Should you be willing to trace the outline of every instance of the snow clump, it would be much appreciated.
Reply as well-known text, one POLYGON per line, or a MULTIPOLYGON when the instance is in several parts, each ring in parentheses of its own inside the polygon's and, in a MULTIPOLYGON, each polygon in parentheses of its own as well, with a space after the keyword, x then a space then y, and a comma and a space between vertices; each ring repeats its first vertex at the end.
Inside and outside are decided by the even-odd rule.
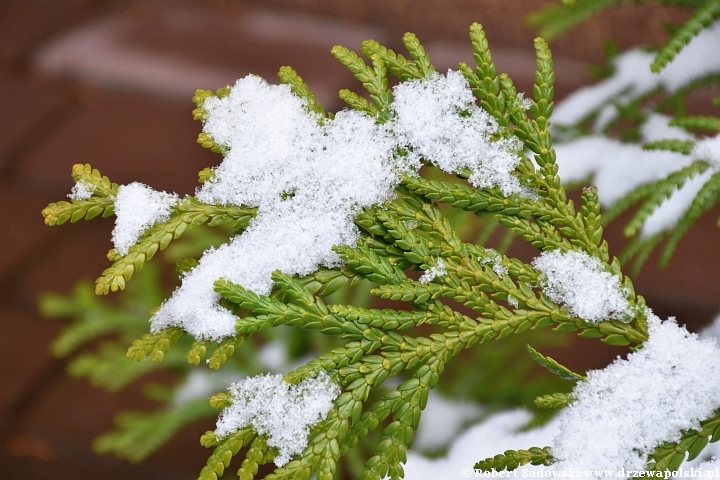
POLYGON ((513 137, 490 141, 490 137, 499 133, 500 129, 494 118, 475 104, 475 100, 467 81, 461 72, 449 71, 445 77, 437 73, 423 80, 404 82, 394 88, 394 101, 392 107, 396 117, 391 127, 411 148, 410 157, 416 159, 425 158, 446 172, 455 174, 468 167, 473 172, 469 179, 470 183, 478 188, 498 187, 504 195, 519 194, 529 195, 512 173, 519 163, 523 146, 517 138, 513 137))
POLYGON ((308 112, 306 102, 293 94, 287 85, 271 85, 255 75, 239 79, 226 97, 208 97, 203 106, 207 114, 203 131, 226 150, 224 161, 215 170, 215 175, 198 190, 197 197, 205 203, 257 207, 259 212, 244 232, 219 248, 207 250, 196 267, 184 276, 182 284, 151 318, 152 331, 178 325, 196 338, 217 340, 234 335, 236 317, 218 304, 219 296, 213 289, 213 283, 221 278, 237 283, 259 295, 268 295, 273 285, 271 273, 278 270, 290 275, 308 275, 321 266, 332 267, 342 263, 332 247, 338 245, 355 245, 359 234, 353 219, 361 208, 382 203, 392 198, 394 188, 405 174, 416 175, 422 158, 434 162, 445 171, 455 172, 468 167, 474 172, 469 181, 480 187, 497 186, 506 194, 523 192, 519 182, 511 173, 519 162, 521 147, 517 140, 489 140, 500 131, 494 120, 475 105, 469 85, 460 73, 449 71, 447 77, 434 73, 430 78, 402 83, 395 88, 392 120, 380 126, 374 117, 355 111, 343 111, 319 124, 317 115, 308 112), (398 154, 398 146, 405 150, 405 154, 398 154))
POLYGON ((699 422, 709 417, 720 405, 720 390, 717 386, 717 380, 720 376, 720 351, 714 339, 702 340, 671 319, 664 322, 647 310, 649 338, 639 350, 628 355, 626 360, 618 359, 606 368, 588 372, 586 382, 578 382, 572 393, 574 400, 561 416, 560 433, 555 440, 552 451, 558 461, 555 465, 556 469, 575 468, 591 470, 645 470, 647 457, 661 443, 679 441, 682 431, 699 427, 699 422))
POLYGON ((291 385, 286 383, 281 375, 261 375, 244 379, 232 385, 229 390, 232 397, 232 404, 223 410, 219 417, 215 434, 221 438, 248 426, 252 426, 257 435, 266 435, 268 446, 278 448, 278 453, 273 462, 279 467, 285 465, 293 456, 302 452, 307 445, 309 432, 313 426, 324 419, 333 406, 333 402, 340 392, 340 388, 330 379, 326 372, 322 371, 314 378, 308 378, 297 384, 291 385))
POLYGON ((178 195, 159 192, 139 182, 135 182, 128 185, 120 185, 114 202, 116 219, 115 226, 112 232, 112 239, 116 251, 121 255, 126 255, 130 247, 136 243, 144 231, 155 223, 166 221, 170 216, 173 207, 178 201, 178 195))
POLYGON ((612 318, 623 319, 631 316, 630 306, 625 296, 618 277, 604 270, 600 261, 583 252, 554 250, 544 252, 531 263, 541 272, 540 281, 543 293, 555 302, 565 304, 571 314, 587 321, 595 323, 612 318))
POLYGON ((217 143, 228 149, 224 160, 215 171, 215 176, 198 190, 197 197, 205 203, 258 207, 258 212, 245 231, 217 249, 206 251, 195 268, 184 277, 182 284, 151 319, 153 332, 171 325, 180 326, 197 338, 217 340, 234 334, 235 316, 218 304, 219 296, 213 289, 213 283, 222 277, 261 295, 269 294, 273 284, 271 273, 276 270, 292 275, 308 275, 321 266, 333 267, 340 264, 340 257, 331 249, 335 245, 354 245, 359 235, 352 218, 360 208, 387 201, 403 173, 412 172, 417 168, 403 159, 395 160, 392 155, 396 142, 373 118, 356 111, 344 111, 320 125, 317 117, 307 111, 305 101, 294 95, 286 85, 274 86, 255 76, 248 76, 238 81, 227 97, 209 97, 203 104, 208 116, 203 129, 217 143))

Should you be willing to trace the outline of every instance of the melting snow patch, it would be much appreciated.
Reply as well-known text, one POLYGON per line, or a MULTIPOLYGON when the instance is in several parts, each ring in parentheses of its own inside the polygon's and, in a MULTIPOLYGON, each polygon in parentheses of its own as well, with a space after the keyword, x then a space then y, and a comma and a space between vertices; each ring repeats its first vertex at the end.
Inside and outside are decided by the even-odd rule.
POLYGON ((540 256, 535 258, 532 263, 541 273, 540 281, 544 294, 553 301, 565 304, 571 314, 587 321, 596 323, 611 318, 624 319, 630 315, 630 306, 624 295, 618 277, 604 270, 600 261, 583 252, 571 251, 564 253, 559 250, 543 252, 540 256))
POLYGON ((267 445, 279 449, 274 461, 278 467, 285 465, 293 456, 302 452, 307 445, 310 428, 325 418, 333 406, 333 401, 340 394, 340 389, 323 370, 317 377, 305 379, 298 384, 292 385, 287 384, 280 375, 263 375, 247 378, 231 386, 232 403, 220 415, 215 432, 219 437, 223 437, 250 425, 258 435, 267 435, 267 445))
POLYGON ((577 468, 588 470, 644 470, 648 455, 660 444, 679 440, 682 431, 698 427, 700 421, 709 417, 720 405, 720 391, 716 382, 720 375, 720 353, 715 340, 701 340, 671 319, 662 323, 652 312, 648 311, 649 338, 640 350, 630 354, 626 360, 619 359, 604 369, 588 372, 586 382, 578 382, 572 394, 574 400, 561 418, 560 432, 553 447, 553 454, 558 461, 556 469, 577 468))
POLYGON ((115 201, 115 210, 116 220, 112 235, 112 239, 116 251, 122 255, 126 255, 130 247, 136 243, 143 232, 157 222, 161 222, 168 219, 172 211, 173 206, 178 202, 178 195, 159 192, 141 183, 135 182, 128 185, 120 185, 115 201))

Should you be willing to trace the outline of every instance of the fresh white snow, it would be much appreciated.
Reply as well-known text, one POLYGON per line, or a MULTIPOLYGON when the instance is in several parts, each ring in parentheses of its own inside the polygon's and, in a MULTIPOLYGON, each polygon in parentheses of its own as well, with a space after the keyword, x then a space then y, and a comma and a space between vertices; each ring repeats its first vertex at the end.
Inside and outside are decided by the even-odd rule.
POLYGON ((218 144, 226 148, 225 159, 215 171, 215 176, 198 190, 197 197, 206 203, 258 207, 258 213, 244 232, 219 248, 206 251, 197 266, 184 277, 182 284, 151 319, 153 332, 169 326, 180 326, 197 338, 217 340, 234 334, 235 316, 218 305, 219 295, 213 291, 213 284, 219 277, 235 282, 258 294, 268 294, 272 287, 271 273, 277 269, 289 274, 306 275, 323 266, 332 267, 340 264, 340 259, 332 250, 332 245, 354 245, 359 234, 352 217, 362 208, 392 199, 394 189, 403 174, 416 174, 423 158, 452 173, 467 167, 474 172, 470 181, 479 186, 497 186, 507 194, 524 192, 512 172, 520 158, 520 143, 516 140, 491 141, 489 136, 499 134, 499 128, 489 116, 475 105, 469 86, 460 73, 450 71, 447 76, 436 74, 426 79, 406 82, 395 87, 392 119, 385 125, 376 124, 376 118, 354 111, 342 111, 332 120, 326 119, 321 126, 316 116, 307 112, 305 102, 291 93, 289 87, 270 85, 258 77, 249 76, 239 80, 226 98, 209 97, 204 104, 207 115, 203 130, 218 144), (398 148, 404 149, 408 154, 398 154, 398 148))
POLYGON ((130 247, 136 243, 143 232, 157 222, 161 222, 168 219, 172 211, 173 206, 178 202, 178 195, 159 192, 139 182, 135 182, 128 185, 120 185, 115 200, 115 212, 116 218, 115 227, 112 232, 112 239, 116 251, 122 255, 127 254, 130 247))
POLYGON ((448 71, 446 76, 435 73, 426 80, 405 82, 395 87, 393 107, 396 117, 392 127, 396 134, 404 138, 413 149, 410 153, 411 158, 426 158, 446 172, 455 173, 464 168, 469 168, 474 172, 469 179, 470 183, 479 188, 497 187, 506 195, 527 193, 512 173, 521 159, 522 143, 514 137, 491 142, 489 137, 500 133, 496 120, 475 104, 475 99, 462 72, 448 71))
POLYGON ((333 406, 333 402, 340 393, 340 389, 323 370, 315 378, 308 378, 297 384, 291 385, 286 383, 280 375, 261 375, 244 379, 232 385, 229 390, 232 396, 232 404, 221 412, 215 432, 219 437, 224 437, 244 427, 251 426, 258 435, 267 435, 267 445, 279 449, 274 462, 279 468, 289 462, 292 456, 301 453, 307 445, 309 432, 312 427, 325 418, 333 406))
POLYGON ((564 304, 571 314, 590 322, 598 322, 609 319, 628 319, 631 315, 630 306, 624 294, 618 277, 604 270, 601 261, 583 252, 554 250, 544 252, 531 263, 541 272, 540 281, 543 293, 553 301, 564 304))
POLYGON ((714 339, 702 340, 671 319, 662 322, 648 310, 649 338, 639 350, 628 355, 627 359, 618 359, 605 369, 587 372, 587 382, 578 382, 572 394, 575 400, 564 412, 560 426, 560 432, 553 445, 553 454, 558 461, 555 467, 600 470, 644 470, 647 456, 662 442, 679 440, 682 431, 698 427, 700 421, 710 416, 720 405, 720 390, 717 385, 720 374, 720 351, 714 339))

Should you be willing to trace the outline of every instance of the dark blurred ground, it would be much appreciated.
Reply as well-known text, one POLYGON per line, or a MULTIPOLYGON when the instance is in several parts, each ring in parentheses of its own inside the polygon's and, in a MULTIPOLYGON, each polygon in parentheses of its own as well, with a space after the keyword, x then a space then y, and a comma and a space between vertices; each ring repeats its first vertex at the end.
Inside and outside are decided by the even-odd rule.
MULTIPOLYGON (((65 376, 63 362, 50 357, 47 346, 61 328, 58 322, 41 319, 35 309, 37 294, 49 290, 67 292, 79 279, 96 277, 107 264, 111 225, 110 220, 48 228, 39 213, 49 202, 63 199, 73 184, 69 173, 74 163, 90 163, 118 184, 141 180, 155 188, 184 194, 194 192, 198 171, 221 160, 195 143, 201 125, 191 119, 191 96, 196 87, 215 89, 251 72, 273 81, 278 67, 289 64, 297 69, 328 109, 342 108, 335 94, 339 88, 357 88, 353 78, 328 52, 335 43, 357 49, 361 40, 371 37, 399 50, 402 32, 416 32, 441 70, 472 59, 466 34, 472 20, 484 23, 499 69, 510 73, 521 91, 530 90, 533 74, 532 31, 524 26, 523 16, 547 2, 540 0, 399 0, 331 1, 313 0, 200 1, 4 0, 0 2, 0 89, 3 99, 0 120, 0 356, 0 479, 193 479, 210 453, 199 445, 198 436, 213 425, 197 425, 184 431, 140 467, 91 452, 91 440, 111 427, 114 414, 122 409, 151 407, 136 385, 116 394, 108 394, 65 376)), ((714 217, 711 213, 684 240, 669 270, 659 271, 649 263, 635 285, 661 316, 673 314, 696 330, 718 310, 717 286, 720 274, 714 217)), ((558 99, 589 80, 585 73, 585 63, 600 61, 602 40, 614 37, 623 46, 664 41, 663 22, 684 17, 685 13, 657 7, 641 7, 610 11, 554 43, 558 99)), ((590 341, 554 355, 580 368, 602 366, 614 353, 606 349, 590 350, 590 341)), ((515 254, 529 258, 534 252, 518 243, 515 254)), ((611 244, 621 238, 616 229, 609 232, 611 244)))

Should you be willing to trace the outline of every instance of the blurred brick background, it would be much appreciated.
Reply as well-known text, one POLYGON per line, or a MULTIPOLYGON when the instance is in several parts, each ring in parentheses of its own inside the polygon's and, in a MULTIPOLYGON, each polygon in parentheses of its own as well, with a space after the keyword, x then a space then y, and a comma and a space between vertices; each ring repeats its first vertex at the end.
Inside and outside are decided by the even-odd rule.
MULTIPOLYGON (((194 479, 209 453, 197 440, 211 424, 189 427, 140 467, 91 452, 92 439, 112 426, 113 415, 121 409, 150 408, 137 386, 110 395, 64 375, 64 362, 50 357, 47 346, 61 328, 58 322, 45 320, 36 313, 36 295, 47 290, 68 292, 79 279, 94 278, 107 266, 111 220, 47 228, 39 213, 49 202, 61 200, 73 186, 69 171, 74 163, 89 163, 118 183, 141 181, 155 188, 185 194, 194 192, 198 170, 219 163, 220 157, 202 149, 194 142, 201 125, 191 119, 191 95, 196 88, 215 89, 251 72, 273 81, 280 65, 293 65, 329 110, 342 108, 335 94, 339 88, 357 88, 353 78, 328 52, 335 43, 357 49, 363 39, 374 38, 399 51, 404 31, 416 32, 441 70, 472 59, 466 30, 472 21, 484 23, 498 67, 511 74, 520 91, 530 90, 533 77, 532 31, 524 25, 523 16, 545 4, 546 0, 264 0, 208 1, 0 0, 0 91, 4 94, 0 124, 0 365, 0 479, 194 479)), ((695 329, 716 314, 720 258, 715 247, 718 231, 711 213, 681 244, 682 253, 666 271, 658 271, 651 261, 637 280, 637 288, 662 315, 674 314, 695 329)), ((557 99, 590 80, 584 70, 588 62, 600 62, 602 41, 614 37, 623 46, 664 41, 663 22, 685 18, 685 12, 652 6, 611 10, 552 44, 557 66, 557 99)), ((613 352, 602 351, 599 356, 576 360, 576 366, 601 366, 613 352)), ((515 254, 530 256, 532 251, 519 245, 515 254)), ((557 356, 571 359, 577 355, 571 350, 557 356)), ((620 238, 618 231, 610 229, 611 242, 620 238)))

